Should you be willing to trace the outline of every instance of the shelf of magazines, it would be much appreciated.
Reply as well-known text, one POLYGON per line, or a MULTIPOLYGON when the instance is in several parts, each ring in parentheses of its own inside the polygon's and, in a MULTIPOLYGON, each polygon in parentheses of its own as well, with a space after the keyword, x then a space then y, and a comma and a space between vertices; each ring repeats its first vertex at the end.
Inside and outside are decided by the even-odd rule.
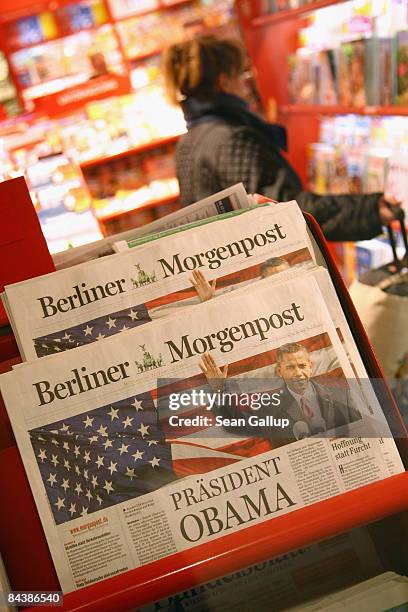
MULTIPOLYGON (((183 546, 182 552, 177 552, 176 546, 164 538, 163 543, 162 557, 153 562, 146 561, 141 567, 125 571, 119 554, 117 560, 118 570, 105 575, 100 575, 94 580, 80 582, 78 571, 87 565, 89 554, 84 550, 82 555, 76 548, 75 537, 80 534, 84 544, 90 547, 101 545, 98 541, 98 531, 92 531, 102 527, 103 515, 99 513, 97 519, 93 521, 91 515, 86 523, 82 517, 81 527, 69 527, 69 516, 62 519, 61 527, 66 531, 65 539, 68 557, 71 549, 77 578, 76 591, 71 590, 65 595, 63 609, 68 610, 80 609, 89 611, 130 609, 135 606, 139 607, 173 593, 179 592, 212 579, 253 564, 258 563, 292 550, 347 531, 408 509, 408 475, 399 468, 395 470, 391 467, 393 451, 388 453, 390 462, 384 473, 389 475, 374 483, 367 472, 366 481, 372 483, 340 494, 334 493, 332 497, 316 502, 319 497, 315 492, 313 500, 308 500, 310 505, 289 511, 287 507, 292 489, 296 486, 280 472, 276 456, 272 461, 274 468, 274 479, 267 497, 260 497, 257 504, 256 500, 250 503, 249 493, 253 482, 242 490, 247 502, 247 508, 252 509, 252 518, 257 515, 259 520, 263 509, 262 522, 249 520, 243 529, 235 529, 231 534, 228 522, 238 520, 242 521, 232 503, 228 501, 227 516, 211 514, 211 509, 207 509, 206 519, 198 523, 197 517, 193 520, 194 515, 193 488, 185 497, 188 508, 184 508, 191 523, 189 529, 196 523, 202 525, 203 533, 189 532, 190 546, 183 546), (286 504, 286 514, 274 517, 282 503, 286 504), (80 529, 90 529, 92 533, 88 539, 84 539, 80 529), (204 529, 208 529, 215 538, 203 537, 204 529), (284 482, 288 492, 281 488, 284 482), (222 537, 218 535, 222 528, 224 532, 222 537), (66 540, 70 532, 71 540, 66 540)), ((9 575, 11 584, 16 577, 26 585, 34 585, 37 591, 40 584, 43 590, 61 590, 36 508, 39 502, 38 493, 33 489, 36 500, 36 504, 33 499, 19 454, 15 446, 2 451, 3 459, 0 463, 0 488, 9 502, 0 506, 0 521, 4 542, 4 556, 9 558, 8 570, 13 565, 14 576, 9 575), (24 507, 24 520, 19 521, 14 510, 10 510, 24 507), (16 559, 16 550, 24 550, 24 555, 16 559), (15 563, 11 564, 10 559, 14 559, 15 563)), ((382 373, 333 259, 328 250, 321 231, 312 217, 306 215, 308 228, 324 259, 351 332, 358 349, 358 353, 370 378, 383 379, 382 373)), ((287 228, 291 227, 293 236, 297 236, 294 244, 288 236, 288 244, 280 248, 284 249, 290 246, 291 250, 283 251, 290 261, 289 266, 296 261, 302 265, 309 262, 310 252, 299 237, 301 233, 298 226, 293 220, 294 206, 285 204, 284 209, 271 207, 267 210, 243 211, 240 231, 249 224, 255 232, 256 218, 263 227, 265 220, 261 215, 266 214, 274 232, 282 239, 287 236, 279 233, 282 226, 277 223, 273 226, 272 219, 277 220, 282 209, 287 216, 287 228), (288 221, 292 213, 292 222, 288 221)), ((140 554, 152 557, 148 538, 152 536, 152 520, 156 521, 156 528, 166 531, 166 517, 160 511, 151 516, 149 509, 144 516, 131 515, 131 507, 121 510, 130 513, 126 518, 133 537, 139 539, 140 554)), ((402 459, 407 459, 407 440, 404 425, 389 391, 385 387, 381 405, 393 432, 398 431, 397 446, 402 459)), ((50 353, 55 352, 61 337, 52 334, 51 324, 47 323, 47 343, 42 339, 39 345, 34 347, 31 333, 25 351, 31 350, 31 358, 42 357, 42 346, 50 353)), ((46 404, 54 392, 60 397, 69 390, 68 382, 57 384, 52 393, 43 380, 36 388, 42 403, 46 404)), ((244 270, 251 276, 242 275, 242 264, 234 273, 221 277, 224 288, 227 278, 230 283, 240 283, 245 276, 247 282, 255 275, 255 280, 259 272, 253 265, 244 270)), ((141 262, 140 271, 144 266, 143 255, 151 263, 153 259, 149 250, 160 248, 154 237, 150 239, 145 249, 134 249, 135 254, 141 262)), ((53 433, 57 423, 52 423, 37 431, 32 429, 33 444, 41 444, 45 435, 59 435, 57 431, 53 433)), ((214 232, 225 231, 210 220, 208 230, 205 226, 191 228, 195 231, 201 231, 200 249, 209 253, 203 245, 204 234, 213 236, 214 232)), ((316 273, 311 269, 309 279, 289 280, 285 281, 300 293, 315 283, 318 287, 311 275, 316 273)), ((170 483, 166 485, 166 493, 172 492, 177 512, 183 498, 180 487, 181 481, 177 486, 170 483)), ((131 410, 133 416, 128 418, 132 421, 141 410, 147 409, 146 400, 135 397, 131 410)), ((129 335, 125 334, 109 340, 111 350, 122 350, 122 346, 128 342, 129 335)), ((189 240, 188 230, 183 229, 169 238, 177 240, 177 248, 182 251, 184 242, 189 240), (186 238, 182 235, 186 231, 186 238)), ((133 255, 131 247, 140 245, 140 240, 138 244, 129 245, 129 251, 120 254, 121 265, 128 265, 133 255)), ((60 521, 58 513, 63 507, 63 499, 58 498, 51 510, 56 521, 60 521)), ((47 361, 47 371, 52 378, 52 368, 59 375, 60 365, 51 359, 47 361)), ((160 342, 161 334, 167 333, 168 322, 164 321, 162 325, 156 324, 157 341, 160 342)), ((261 297, 270 290, 265 281, 261 281, 261 287, 253 290, 261 297)), ((22 366, 27 374, 29 369, 41 367, 41 360, 22 366)), ((112 335, 123 330, 115 329, 115 320, 109 316, 109 327, 112 335)), ((115 536, 105 530, 101 536, 111 538, 109 546, 115 548, 115 536)), ((169 307, 169 300, 160 298, 155 300, 155 306, 169 307)), ((190 314, 186 314, 181 322, 177 322, 177 326, 191 324, 191 309, 190 314)), ((50 297, 42 299, 46 314, 50 314, 50 297)), ((314 299, 312 293, 309 297, 310 305, 306 306, 309 311, 314 310, 317 303, 314 299)), ((71 427, 72 417, 68 418, 59 429, 66 431, 71 427)), ((92 346, 82 348, 82 356, 95 353, 92 346)), ((116 383, 119 368, 115 366, 109 369, 116 383)), ((141 343, 144 359, 154 359, 145 349, 146 345, 141 343)), ((65 336, 69 343, 74 332, 74 328, 66 330, 65 336)), ((100 268, 112 265, 102 258, 96 265, 100 268)), ((89 375, 85 374, 80 385, 91 385, 89 375)), ((209 308, 214 313, 218 306, 215 299, 213 304, 201 307, 209 308)), ((232 297, 224 298, 233 301, 242 299, 234 290, 232 297)), ((67 352, 63 360, 76 359, 76 354, 67 352)), ((139 311, 131 309, 132 321, 137 321, 139 311)), ((186 299, 185 292, 171 293, 179 299, 186 299)), ((10 380, 13 388, 20 374, 13 374, 10 380)), ((110 419, 115 419, 118 410, 111 406, 110 419)), ((146 336, 142 328, 138 340, 143 343, 146 336)), ((91 427, 93 419, 88 417, 84 422, 86 427, 91 427)), ((239 474, 240 466, 235 463, 234 472, 238 474, 237 478, 244 478, 239 474)), ((339 339, 330 331, 331 342, 339 343, 339 339)), ((103 438, 106 434, 106 428, 101 425, 99 433, 103 438)), ((43 452, 40 449, 38 465, 41 470, 43 452)), ((81 299, 85 307, 88 293, 84 292, 81 299)), ((135 363, 143 372, 144 361, 135 363)), ((17 422, 20 416, 10 413, 10 417, 17 422)), ((99 360, 104 358, 103 351, 97 351, 99 360)), ((9 401, 14 392, 11 388, 7 393, 9 401)), ((111 463, 110 468, 114 474, 116 464, 111 463)), ((120 450, 121 454, 127 450, 124 443, 120 450)), ((257 458, 252 457, 252 466, 256 466, 257 458)), ((158 460, 156 456, 149 462, 153 465, 158 460)), ((55 491, 51 488, 46 495, 54 495, 55 491)), ((111 488, 112 482, 106 482, 104 487, 111 488)), ((229 231, 228 237, 233 240, 235 235, 229 231)), ((62 315, 66 301, 61 301, 62 315)), ((73 583, 73 578, 67 575, 66 580, 73 583)), ((259 465, 260 473, 265 470, 265 466, 259 465)), ((69 508, 75 513, 75 502, 69 508)), ((37 326, 36 322, 32 319, 29 324, 37 326)), ((25 464, 30 470, 37 469, 32 466, 25 464)), ((134 470, 130 469, 129 477, 134 475, 134 470)), ((123 415, 128 408, 122 405, 123 415)), ((93 333, 89 325, 86 333, 93 333)), ((113 285, 108 283, 107 288, 114 289, 113 285)), ((379 442, 392 444, 392 440, 379 442)), ((52 460, 58 462, 57 453, 52 460)), ((124 424, 125 429, 129 419, 125 419, 124 424)), ((318 275, 325 276, 326 272, 322 271, 318 275)), ((300 308, 293 303, 293 310, 300 308)), ((296 219, 302 218, 298 211, 296 219)), ((10 307, 11 293, 7 303, 10 307)), ((345 452, 342 446, 338 453, 345 452)), ((115 313, 118 318, 124 314, 115 313)), ((350 483, 350 489, 357 485, 350 483)), ((321 440, 316 440, 316 444, 321 444, 321 440)), ((249 307, 249 300, 244 303, 249 307)), ((198 486, 202 479, 198 478, 198 486)), ((53 543, 55 551, 57 543, 53 543)), ((122 288, 119 281, 118 289, 122 288)), ((93 497, 90 489, 88 494, 93 497)), ((139 429, 143 430, 143 423, 139 429)), ((38 283, 44 282, 41 278, 38 283)), ((282 457, 285 452, 282 448, 282 457)), ((310 461, 314 455, 309 456, 310 461)), ((69 446, 68 437, 66 442, 69 446)))
POLYGON ((408 107, 395 105, 391 106, 353 106, 331 105, 319 105, 297 104, 290 105, 283 105, 279 106, 279 112, 284 115, 296 114, 315 115, 345 115, 349 114, 356 115, 364 115, 373 116, 377 115, 404 116, 408 115, 408 107))
POLYGON ((276 2, 270 2, 271 10, 262 14, 253 17, 251 21, 251 26, 255 28, 261 26, 279 22, 280 21, 301 16, 312 11, 343 2, 345 0, 313 0, 304 2, 301 0, 280 0, 281 9, 276 10, 276 5, 279 5, 279 0, 276 2))
POLYGON ((118 160, 128 156, 138 155, 156 148, 159 148, 169 144, 174 144, 179 140, 180 136, 179 134, 160 138, 146 142, 132 148, 128 148, 122 151, 108 155, 90 159, 79 163, 80 169, 88 169, 101 164, 118 160))

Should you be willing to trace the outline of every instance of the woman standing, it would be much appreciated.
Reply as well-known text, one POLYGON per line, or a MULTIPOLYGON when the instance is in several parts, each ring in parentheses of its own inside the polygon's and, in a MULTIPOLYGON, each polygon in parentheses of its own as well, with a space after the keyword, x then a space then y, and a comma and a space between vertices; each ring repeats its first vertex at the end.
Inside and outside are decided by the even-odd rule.
POLYGON ((399 204, 393 201, 387 201, 381 193, 369 194, 319 195, 304 191, 299 177, 282 153, 286 148, 286 130, 280 125, 267 123, 250 111, 244 97, 244 85, 242 77, 244 66, 244 52, 240 43, 234 40, 220 39, 210 36, 203 36, 173 45, 165 51, 163 61, 166 86, 170 100, 181 105, 187 124, 188 132, 178 143, 176 155, 176 166, 180 189, 181 206, 185 206, 241 181, 249 193, 259 193, 278 201, 296 200, 302 209, 313 214, 328 240, 362 240, 371 238, 381 233, 382 225, 391 222, 400 211, 399 204))

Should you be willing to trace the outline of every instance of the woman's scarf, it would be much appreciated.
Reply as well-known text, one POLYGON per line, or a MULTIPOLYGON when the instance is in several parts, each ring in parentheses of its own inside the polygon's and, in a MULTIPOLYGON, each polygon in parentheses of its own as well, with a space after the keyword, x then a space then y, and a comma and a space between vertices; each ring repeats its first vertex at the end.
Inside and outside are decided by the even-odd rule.
POLYGON ((200 123, 222 119, 227 123, 232 125, 253 127, 258 130, 276 146, 280 149, 286 151, 287 149, 287 141, 286 130, 282 125, 266 122, 250 110, 248 105, 245 100, 237 96, 230 94, 220 93, 213 99, 208 101, 202 100, 192 97, 186 98, 182 103, 182 107, 188 130, 200 123))

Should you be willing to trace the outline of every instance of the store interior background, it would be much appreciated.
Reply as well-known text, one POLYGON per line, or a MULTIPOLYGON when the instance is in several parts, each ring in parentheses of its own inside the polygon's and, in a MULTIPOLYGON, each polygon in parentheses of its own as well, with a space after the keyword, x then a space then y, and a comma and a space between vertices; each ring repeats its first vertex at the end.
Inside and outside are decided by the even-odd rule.
POLYGON ((160 0, 107 0, 57 1, 41 3, 17 0, 0 9, 3 82, 0 88, 2 121, 0 125, 2 178, 25 174, 51 253, 93 241, 103 236, 147 223, 178 208, 178 185, 175 176, 174 151, 177 140, 186 128, 181 111, 169 105, 165 98, 160 69, 161 51, 165 45, 205 31, 234 36, 239 34, 233 2, 208 0, 167 2, 160 0))

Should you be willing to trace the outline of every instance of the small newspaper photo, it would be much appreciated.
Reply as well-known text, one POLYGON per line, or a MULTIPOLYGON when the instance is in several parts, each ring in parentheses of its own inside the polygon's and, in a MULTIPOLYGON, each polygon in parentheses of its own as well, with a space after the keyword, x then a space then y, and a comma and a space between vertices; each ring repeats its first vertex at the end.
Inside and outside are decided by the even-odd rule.
POLYGON ((314 262, 303 216, 296 202, 272 204, 215 217, 208 223, 154 240, 120 253, 5 287, 4 303, 24 359, 30 360, 89 344, 138 327, 186 307, 202 303, 266 277, 312 267, 314 262))
POLYGON ((67 593, 161 558, 188 549, 404 470, 379 402, 357 380, 314 274, 301 272, 291 276, 275 275, 254 283, 249 290, 244 287, 184 310, 182 316, 169 316, 103 340, 29 362, 0 377, 1 389, 63 591, 67 593), (263 380, 262 394, 248 384, 263 380))

